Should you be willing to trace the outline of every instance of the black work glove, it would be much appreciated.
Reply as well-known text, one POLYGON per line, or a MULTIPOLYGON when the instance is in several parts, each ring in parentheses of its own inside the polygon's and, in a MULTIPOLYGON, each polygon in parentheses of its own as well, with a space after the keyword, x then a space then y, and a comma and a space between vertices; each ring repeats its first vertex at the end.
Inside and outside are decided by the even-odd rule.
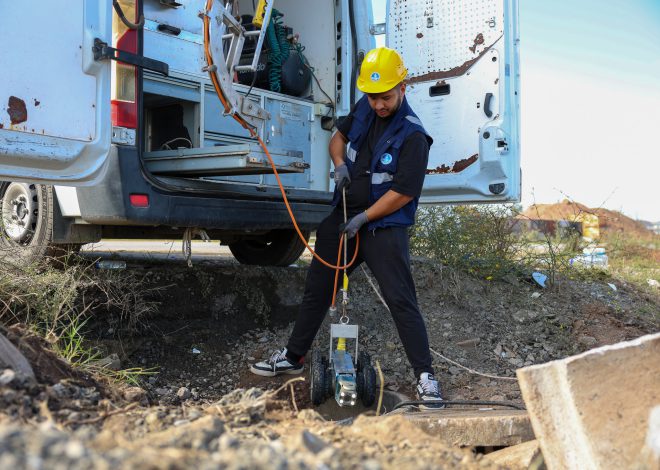
POLYGON ((349 170, 346 164, 341 164, 335 168, 334 175, 334 180, 338 191, 341 192, 345 188, 349 188, 351 180, 349 170))
POLYGON ((348 220, 347 223, 341 225, 339 230, 343 233, 346 233, 349 239, 353 238, 364 224, 368 222, 366 211, 364 211, 348 220))

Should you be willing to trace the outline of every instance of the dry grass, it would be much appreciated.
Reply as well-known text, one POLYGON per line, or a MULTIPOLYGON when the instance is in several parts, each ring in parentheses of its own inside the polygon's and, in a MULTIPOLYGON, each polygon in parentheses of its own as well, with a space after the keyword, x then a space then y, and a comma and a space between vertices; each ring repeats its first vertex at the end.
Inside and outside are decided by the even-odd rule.
POLYGON ((111 312, 117 320, 117 324, 125 331, 134 331, 139 328, 143 318, 155 311, 158 304, 147 300, 149 292, 132 274, 125 271, 99 271, 94 267, 94 263, 73 255, 60 258, 54 263, 48 261, 27 265, 11 262, 10 256, 3 259, 4 268, 0 273, 0 324, 21 323, 27 325, 29 329, 46 339, 60 356, 73 366, 104 377, 136 384, 141 376, 153 373, 142 369, 114 371, 99 365, 100 352, 89 345, 85 338, 87 324, 94 314, 111 312))

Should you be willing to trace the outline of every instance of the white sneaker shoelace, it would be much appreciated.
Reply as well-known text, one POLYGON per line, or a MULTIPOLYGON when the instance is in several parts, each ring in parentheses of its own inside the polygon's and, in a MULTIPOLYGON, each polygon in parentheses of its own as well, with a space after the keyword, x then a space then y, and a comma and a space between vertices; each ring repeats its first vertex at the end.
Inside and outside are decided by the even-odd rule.
POLYGON ((276 369, 277 363, 283 361, 288 361, 286 358, 286 351, 287 353, 286 347, 285 349, 276 351, 272 354, 269 360, 269 365, 270 363, 274 372, 276 369))
POLYGON ((418 386, 421 390, 423 395, 439 395, 439 390, 438 381, 430 378, 427 376, 422 375, 418 383, 418 386))

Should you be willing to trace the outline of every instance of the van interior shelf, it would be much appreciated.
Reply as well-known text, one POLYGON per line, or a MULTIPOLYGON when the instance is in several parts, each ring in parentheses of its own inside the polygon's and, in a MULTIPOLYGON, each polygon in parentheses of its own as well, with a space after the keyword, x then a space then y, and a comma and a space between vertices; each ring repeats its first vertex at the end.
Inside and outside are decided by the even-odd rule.
MULTIPOLYGON (((266 156, 260 148, 253 144, 240 144, 201 148, 180 148, 172 150, 153 151, 144 153, 144 162, 148 170, 154 174, 163 175, 192 176, 215 176, 269 174, 273 173, 272 168, 266 156)), ((303 173, 305 169, 309 168, 309 164, 305 162, 294 152, 272 152, 271 154, 276 164, 277 172, 282 173, 303 173)))

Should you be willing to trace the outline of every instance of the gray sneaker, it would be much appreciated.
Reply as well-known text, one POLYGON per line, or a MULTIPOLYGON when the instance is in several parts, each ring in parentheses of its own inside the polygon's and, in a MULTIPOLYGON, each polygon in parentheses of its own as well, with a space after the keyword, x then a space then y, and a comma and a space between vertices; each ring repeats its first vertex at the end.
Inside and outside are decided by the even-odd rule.
POLYGON ((304 369, 304 365, 301 363, 291 364, 286 356, 287 350, 288 349, 284 348, 273 353, 268 361, 257 362, 250 367, 251 372, 257 375, 271 377, 283 374, 298 374, 302 373, 304 369))
MULTIPOLYGON (((442 399, 438 382, 431 373, 422 373, 418 381, 417 388, 418 397, 420 401, 437 401, 442 399)), ((423 410, 430 410, 441 409, 445 407, 445 405, 441 403, 428 403, 430 404, 420 405, 419 408, 423 410)))

